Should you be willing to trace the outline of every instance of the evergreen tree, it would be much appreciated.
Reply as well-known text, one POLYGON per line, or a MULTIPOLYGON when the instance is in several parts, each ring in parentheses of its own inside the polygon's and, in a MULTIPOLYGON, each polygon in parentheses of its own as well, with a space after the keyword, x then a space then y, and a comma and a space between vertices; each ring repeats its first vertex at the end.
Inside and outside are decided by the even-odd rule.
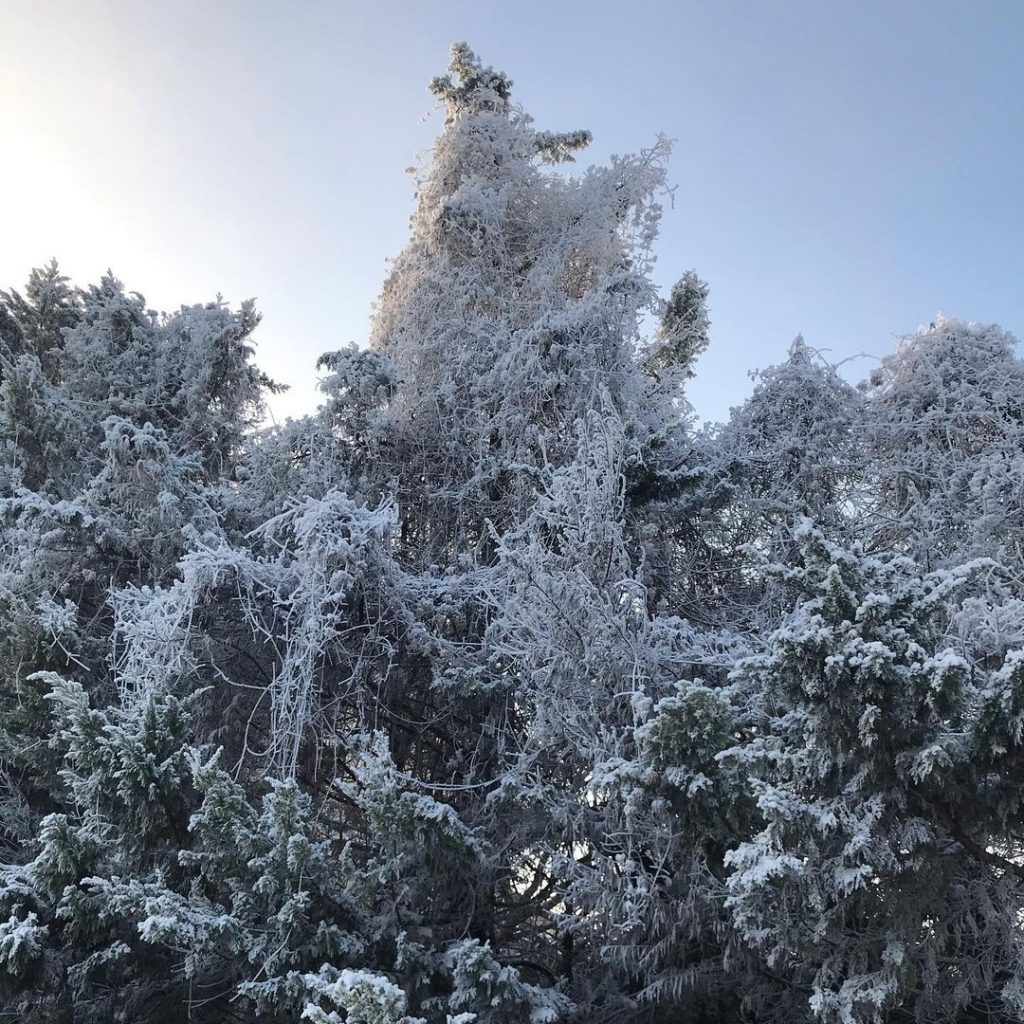
POLYGON ((446 112, 441 135, 418 181, 409 242, 387 275, 367 350, 351 346, 321 357, 323 404, 315 414, 263 431, 262 395, 275 386, 254 364, 255 308, 214 302, 159 315, 110 275, 79 291, 51 263, 0 302, 0 1015, 64 1024, 318 1021, 322 1024, 793 1024, 1008 1024, 1024 1015, 1024 624, 1019 527, 1024 375, 1011 338, 998 329, 943 319, 902 344, 859 393, 799 339, 723 426, 697 430, 687 397, 710 332, 707 284, 688 270, 663 302, 650 281, 669 144, 572 175, 567 168, 590 135, 540 131, 513 101, 511 82, 460 44, 432 90, 446 112))
POLYGON ((972 567, 924 575, 906 557, 877 558, 831 544, 805 522, 798 532, 800 564, 780 571, 798 596, 796 606, 771 639, 769 651, 740 662, 732 675, 744 741, 719 755, 751 776, 752 794, 763 817, 763 830, 730 852, 729 905, 741 936, 765 952, 768 968, 783 977, 789 1014, 796 1016, 807 1003, 816 1019, 840 1022, 912 1019, 1015 1020, 1023 1012, 1020 921, 1024 886, 1018 825, 1024 797, 1016 725, 1020 662, 1017 652, 992 673, 966 659, 944 634, 945 609, 972 567))
POLYGON ((410 511, 404 539, 420 565, 470 553, 484 563, 494 559, 488 520, 500 532, 520 518, 531 503, 536 472, 571 455, 576 421, 601 405, 605 392, 619 411, 636 419, 641 376, 634 354, 641 314, 656 302, 648 274, 659 209, 654 197, 664 182, 665 141, 640 156, 616 158, 608 168, 591 168, 578 178, 552 173, 543 165, 568 160, 590 140, 588 132, 552 133, 535 130, 530 118, 512 104, 509 79, 479 62, 466 46, 454 46, 449 76, 432 83, 448 115, 430 165, 419 181, 409 246, 397 257, 380 296, 372 333, 372 346, 395 363, 402 385, 388 411, 397 438, 401 504, 410 511))
POLYGON ((803 518, 809 518, 830 538, 847 541, 857 534, 863 512, 863 410, 859 393, 798 336, 790 347, 786 362, 755 373, 755 390, 743 404, 733 409, 726 424, 698 441, 699 462, 703 469, 699 499, 709 511, 705 519, 706 538, 727 568, 729 617, 737 625, 745 621, 749 630, 772 630, 787 607, 788 595, 779 592, 762 570, 762 562, 795 558, 794 529, 803 518))
POLYGON ((874 525, 881 545, 898 547, 929 566, 942 567, 977 556, 992 557, 1016 566, 1021 564, 1021 447, 1024 442, 1024 363, 1017 353, 1016 338, 994 325, 970 324, 940 315, 933 324, 902 340, 895 353, 885 358, 864 387, 870 410, 868 437, 871 450, 872 482, 878 500, 874 525))

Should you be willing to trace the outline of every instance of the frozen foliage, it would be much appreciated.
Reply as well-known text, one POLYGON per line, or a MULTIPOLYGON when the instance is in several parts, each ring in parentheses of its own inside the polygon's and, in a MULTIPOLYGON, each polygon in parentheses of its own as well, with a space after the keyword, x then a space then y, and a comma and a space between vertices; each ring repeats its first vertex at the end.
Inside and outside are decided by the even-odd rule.
POLYGON ((479 65, 467 48, 455 47, 450 77, 435 81, 432 90, 444 100, 448 121, 419 180, 410 243, 395 261, 381 294, 372 332, 373 347, 393 361, 401 383, 385 419, 398 446, 403 500, 423 503, 417 545, 429 559, 448 560, 461 548, 488 557, 491 541, 485 520, 504 530, 530 506, 536 474, 571 453, 574 423, 609 398, 615 408, 637 420, 647 414, 640 401, 645 385, 635 353, 641 316, 657 306, 649 275, 669 144, 659 139, 650 150, 571 177, 546 171, 539 163, 566 159, 589 141, 588 133, 540 133, 511 102, 507 78, 479 65))
POLYGON ((927 565, 940 565, 984 554, 1017 565, 1021 564, 1022 488, 1020 454, 1024 436, 1024 365, 1016 354, 1016 339, 993 325, 968 324, 941 316, 934 323, 903 340, 895 353, 886 358, 864 388, 872 408, 867 431, 870 452, 877 474, 879 531, 927 565))
POLYGON ((319 359, 324 405, 304 420, 259 430, 268 379, 253 364, 256 310, 213 302, 159 315, 112 277, 76 290, 54 264, 32 272, 24 292, 0 293, 0 1015, 30 1023, 570 1024, 1009 1024, 1024 1017, 1024 572, 1020 518, 1024 477, 1024 364, 1001 329, 942 318, 905 341, 858 390, 800 338, 723 425, 696 429, 686 397, 710 338, 709 285, 687 270, 663 300, 650 281, 670 143, 570 174, 589 133, 541 131, 513 101, 511 82, 460 44, 431 90, 445 109, 442 133, 419 173, 409 239, 383 284, 368 348, 349 346, 319 359))
POLYGON ((992 701, 1013 703, 1005 684, 1017 674, 1017 657, 989 673, 948 645, 942 626, 948 605, 974 569, 970 566, 925 575, 907 558, 881 558, 831 545, 806 523, 797 532, 801 563, 783 573, 798 602, 771 639, 768 652, 743 660, 734 671, 734 697, 744 741, 719 755, 748 771, 764 828, 727 854, 729 904, 739 931, 765 952, 770 968, 784 964, 812 992, 811 1006, 821 1019, 840 1022, 883 1019, 897 1008, 927 1019, 1003 1000, 1009 1012, 1020 1012, 1022 947, 1019 842, 1012 829, 1022 810, 1020 762, 1009 753, 1017 739, 996 740, 988 733, 992 701))

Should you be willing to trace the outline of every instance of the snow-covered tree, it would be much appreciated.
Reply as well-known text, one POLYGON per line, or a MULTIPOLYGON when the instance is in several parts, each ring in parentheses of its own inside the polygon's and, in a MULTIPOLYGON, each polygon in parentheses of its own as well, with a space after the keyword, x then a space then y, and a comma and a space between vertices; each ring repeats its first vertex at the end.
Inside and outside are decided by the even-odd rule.
POLYGON ((860 393, 799 339, 723 426, 697 429, 687 396, 710 334, 709 286, 689 270, 663 301, 650 280, 669 143, 570 174, 589 133, 540 131, 513 101, 511 82, 460 44, 433 89, 445 122, 418 179, 410 236, 382 288, 368 349, 351 346, 321 357, 323 406, 303 419, 261 430, 262 396, 273 384, 253 363, 254 308, 214 302, 159 315, 110 275, 79 291, 51 264, 0 302, 0 1015, 37 1022, 416 1024, 793 1024, 1007 1024, 1023 1015, 1024 624, 1018 483, 1024 479, 1024 375, 1008 334, 944 319, 901 346, 860 393))
POLYGON ((793 528, 802 517, 810 518, 832 536, 848 536, 854 526, 861 470, 859 445, 860 405, 856 390, 798 336, 790 347, 786 362, 756 373, 754 392, 742 405, 734 409, 727 424, 717 434, 711 457, 720 460, 732 497, 725 524, 732 546, 750 544, 773 555, 785 553, 793 528))
POLYGON ((901 341, 895 353, 885 358, 865 386, 870 411, 868 437, 871 448, 871 478, 879 496, 875 524, 880 543, 899 547, 929 566, 940 567, 979 555, 1022 565, 1022 495, 1024 491, 1024 467, 1020 455, 1024 441, 1024 361, 1018 356, 1016 338, 994 325, 972 324, 939 315, 935 322, 901 341))
POLYGON ((971 558, 991 558, 1004 567, 1001 573, 990 573, 972 582, 958 616, 963 643, 997 663, 1008 651, 1024 645, 1024 504, 1024 367, 1015 338, 995 325, 974 324, 940 316, 933 323, 901 341, 895 353, 885 358, 864 386, 867 413, 865 435, 870 458, 865 472, 865 528, 877 548, 903 550, 928 568, 953 567, 971 558))
POLYGON ((590 141, 588 132, 540 132, 511 100, 511 83, 504 75, 483 66, 466 46, 454 46, 449 76, 435 81, 431 89, 444 103, 447 121, 418 184, 409 244, 394 262, 377 307, 371 344, 394 362, 402 384, 390 406, 403 506, 418 513, 406 526, 410 550, 423 565, 473 551, 485 562, 494 557, 487 521, 504 530, 530 506, 536 472, 565 458, 574 448, 574 424, 609 395, 619 411, 638 420, 642 373, 634 357, 641 315, 656 302, 648 274, 668 146, 663 140, 641 155, 614 159, 608 168, 591 168, 575 178, 546 168, 570 159, 590 141))
POLYGON ((747 774, 764 823, 761 831, 729 852, 728 903, 741 936, 766 956, 767 968, 783 982, 771 998, 787 1000, 782 1019, 796 1019, 807 1007, 816 1019, 834 1022, 959 1019, 1017 1019, 1024 1009, 1021 915, 1024 910, 1024 872, 1019 824, 1024 798, 1018 715, 1020 657, 1014 653, 994 672, 969 661, 944 630, 948 603, 976 566, 926 574, 905 557, 878 558, 832 544, 806 522, 798 530, 800 564, 780 570, 798 602, 772 638, 768 652, 741 661, 733 673, 732 697, 744 739, 718 756, 747 774))
POLYGON ((695 376, 694 364, 710 343, 710 322, 707 306, 709 287, 693 270, 688 270, 673 288, 662 312, 660 328, 648 358, 648 366, 651 372, 676 370, 689 378, 695 376))
POLYGON ((34 356, 47 378, 55 382, 60 380, 60 354, 64 347, 64 331, 78 323, 82 298, 70 285, 69 279, 61 273, 56 261, 52 260, 47 266, 32 270, 23 295, 15 290, 0 293, 0 344, 3 350, 4 361, 24 355, 34 356))
MULTIPOLYGON (((0 348, 0 424, 4 454, 0 502, 0 616, 3 656, 0 685, 0 798, 15 874, 37 850, 54 852, 49 863, 87 872, 86 862, 63 857, 61 842, 83 851, 131 841, 138 824, 122 816, 105 831, 88 830, 69 809, 47 702, 52 672, 75 676, 99 711, 115 699, 112 590, 125 585, 150 586, 173 579, 188 536, 216 528, 226 499, 225 477, 259 414, 261 390, 270 382, 251 366, 250 334, 257 320, 249 307, 236 314, 218 303, 159 318, 111 278, 84 292, 72 290, 54 265, 33 273, 24 295, 4 295, 0 348)), ((53 981, 54 964, 68 963, 43 943, 43 985, 61 1003, 70 991, 53 981)), ((51 919, 45 926, 52 941, 64 934, 51 919)), ((38 907, 36 920, 53 911, 38 907)))

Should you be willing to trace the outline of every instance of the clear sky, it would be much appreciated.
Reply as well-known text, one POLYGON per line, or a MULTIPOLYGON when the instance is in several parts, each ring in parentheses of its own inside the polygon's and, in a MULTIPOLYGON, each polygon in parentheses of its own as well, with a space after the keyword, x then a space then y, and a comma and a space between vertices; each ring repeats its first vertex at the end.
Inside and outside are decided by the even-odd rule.
POLYGON ((258 360, 294 390, 271 404, 278 419, 314 406, 316 355, 350 341, 363 342, 386 261, 404 245, 413 187, 406 170, 440 127, 425 84, 445 67, 449 42, 462 38, 515 81, 514 95, 544 129, 590 128, 595 140, 587 162, 646 146, 660 130, 678 141, 670 174, 678 189, 664 222, 656 277, 667 287, 690 265, 710 281, 713 341, 689 393, 700 415, 720 419, 750 391, 747 371, 779 361, 797 331, 836 361, 863 351, 877 357, 892 348, 895 337, 942 312, 1024 331, 1024 0, 779 0, 662 0, 523 0, 519 2, 187 0, 0 0, 0 286, 21 285, 30 267, 55 256, 79 284, 109 268, 157 309, 208 300, 219 292, 233 303, 254 295, 263 313, 258 360))

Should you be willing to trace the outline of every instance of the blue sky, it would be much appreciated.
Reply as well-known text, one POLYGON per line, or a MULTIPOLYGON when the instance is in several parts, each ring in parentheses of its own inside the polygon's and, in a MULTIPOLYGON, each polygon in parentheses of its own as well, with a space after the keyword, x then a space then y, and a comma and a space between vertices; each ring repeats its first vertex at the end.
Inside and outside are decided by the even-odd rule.
MULTIPOLYGON (((29 268, 55 255, 79 283, 109 268, 159 309, 205 300, 220 292, 232 303, 253 295, 264 313, 258 359, 293 391, 272 403, 278 419, 316 404, 314 362, 321 351, 366 338, 371 307, 390 257, 404 244, 413 191, 407 169, 440 127, 425 84, 445 67, 449 42, 462 38, 516 81, 515 98, 547 129, 590 128, 595 140, 585 163, 648 145, 660 130, 678 141, 669 175, 678 188, 664 220, 656 277, 666 289, 690 265, 710 282, 713 341, 689 393, 700 415, 720 419, 750 391, 747 371, 779 361, 797 331, 836 361, 864 352, 875 358, 938 310, 1024 332, 1024 2, 796 2, 444 2, 213 2, 115 3, 98 0, 0 0, 0 287, 21 284, 29 268)), ((848 367, 855 378, 873 365, 865 359, 848 367)))

